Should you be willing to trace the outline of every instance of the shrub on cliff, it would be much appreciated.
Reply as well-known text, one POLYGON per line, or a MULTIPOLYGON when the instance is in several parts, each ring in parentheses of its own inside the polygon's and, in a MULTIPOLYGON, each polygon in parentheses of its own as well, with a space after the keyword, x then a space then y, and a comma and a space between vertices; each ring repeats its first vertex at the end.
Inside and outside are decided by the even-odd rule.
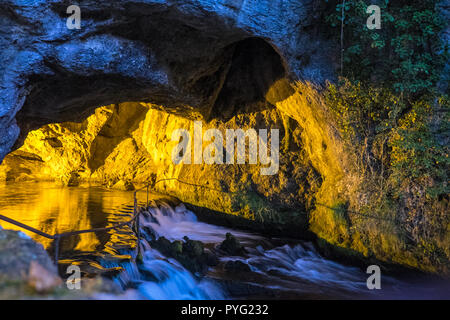
POLYGON ((440 78, 443 66, 448 58, 448 46, 440 40, 441 33, 446 27, 446 19, 442 16, 440 6, 441 0, 378 1, 356 0, 334 1, 328 0, 328 9, 325 19, 333 28, 333 34, 340 48, 342 40, 343 69, 341 75, 349 78, 379 83, 392 88, 398 93, 409 95, 420 96, 429 92, 440 78), (369 6, 375 4, 381 8, 381 29, 371 29, 366 26, 369 15, 366 11, 369 6))
MULTIPOLYGON (((331 1, 326 19, 343 38, 341 80, 335 84, 329 84, 325 93, 326 101, 349 152, 353 155, 354 171, 361 179, 357 192, 350 196, 350 210, 372 217, 370 222, 364 222, 364 241, 371 241, 371 250, 382 256, 400 245, 406 253, 401 257, 397 254, 396 261, 414 266, 421 262, 423 270, 432 265, 448 269, 450 258, 450 247, 448 227, 450 225, 448 175, 450 165, 448 156, 450 132, 449 123, 450 108, 449 97, 441 90, 447 86, 442 71, 448 58, 447 44, 441 41, 441 32, 445 29, 446 22, 441 15, 437 0, 417 1, 376 1, 381 9, 382 29, 369 30, 366 26, 368 15, 365 10, 373 2, 358 0, 346 0, 344 9, 342 1, 331 1)), ((339 48, 341 38, 335 36, 339 48)))

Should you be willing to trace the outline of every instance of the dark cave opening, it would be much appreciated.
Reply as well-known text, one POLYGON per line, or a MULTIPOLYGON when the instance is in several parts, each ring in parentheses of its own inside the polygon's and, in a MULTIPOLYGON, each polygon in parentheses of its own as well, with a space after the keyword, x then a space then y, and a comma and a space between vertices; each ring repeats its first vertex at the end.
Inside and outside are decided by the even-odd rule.
POLYGON ((255 112, 270 108, 278 101, 284 99, 293 92, 286 80, 286 71, 282 58, 268 42, 260 38, 248 38, 224 47, 213 49, 218 52, 214 59, 198 64, 198 70, 189 77, 183 71, 187 65, 190 69, 198 59, 192 51, 192 56, 185 57, 181 62, 177 57, 166 57, 167 73, 174 83, 166 87, 136 78, 113 74, 106 74, 100 71, 89 76, 81 76, 58 65, 58 61, 45 61, 46 68, 53 70, 51 74, 37 74, 29 76, 25 102, 15 117, 22 132, 14 148, 20 147, 28 132, 47 124, 68 121, 80 121, 86 118, 99 106, 130 101, 148 102, 159 106, 166 111, 190 118, 199 114, 206 120, 216 119, 227 120, 238 114, 255 112), (268 98, 268 92, 276 88, 275 98, 268 98))
POLYGON ((249 38, 233 44, 233 52, 224 82, 212 109, 211 117, 231 118, 234 114, 260 110, 270 107, 271 103, 267 101, 266 96, 269 90, 278 80, 282 79, 287 75, 280 55, 276 52, 272 46, 262 39, 258 38, 249 38))

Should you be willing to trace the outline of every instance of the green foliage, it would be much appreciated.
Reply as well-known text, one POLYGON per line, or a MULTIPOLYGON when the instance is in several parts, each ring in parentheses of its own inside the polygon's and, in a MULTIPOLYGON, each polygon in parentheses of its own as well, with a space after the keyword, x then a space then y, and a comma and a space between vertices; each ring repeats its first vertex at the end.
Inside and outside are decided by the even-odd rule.
POLYGON ((450 166, 449 151, 449 147, 448 142, 450 138, 450 101, 448 97, 444 96, 437 100, 435 107, 431 102, 423 100, 414 103, 411 110, 399 121, 399 125, 393 130, 390 143, 392 150, 391 160, 393 175, 397 181, 401 181, 405 179, 419 179, 426 178, 431 179, 435 182, 428 190, 428 194, 432 196, 437 196, 450 193, 448 182, 448 174, 450 166), (439 121, 435 120, 440 117, 439 121))
POLYGON ((344 78, 336 85, 329 85, 327 95, 328 106, 333 111, 344 138, 360 160, 358 166, 370 167, 372 173, 382 168, 384 175, 390 174, 400 184, 406 179, 417 179, 429 178, 434 181, 434 187, 429 187, 429 194, 436 195, 448 193, 448 154, 449 116, 448 97, 440 97, 435 88, 441 76, 444 64, 448 59, 448 48, 440 41, 440 33, 446 26, 446 22, 441 16, 438 5, 441 0, 380 1, 354 0, 327 1, 329 5, 326 20, 335 30, 336 40, 340 39, 341 22, 344 22, 344 78), (370 14, 365 12, 370 4, 377 4, 381 9, 381 29, 371 30, 365 25, 370 14), (382 141, 377 153, 376 141, 382 141), (341 14, 345 2, 344 16, 341 14))
POLYGON ((351 81, 343 78, 337 85, 329 84, 325 97, 328 106, 333 113, 336 122, 340 130, 350 154, 354 155, 354 170, 371 182, 382 185, 387 172, 387 166, 389 162, 389 154, 387 148, 387 142, 392 131, 396 127, 398 118, 401 113, 405 108, 401 98, 393 94, 389 89, 376 87, 356 81, 351 81))
POLYGON ((329 84, 325 97, 329 108, 334 113, 336 121, 346 143, 356 156, 356 169, 361 173, 372 173, 370 179, 384 179, 390 175, 391 181, 397 181, 397 185, 408 179, 416 180, 426 178, 432 179, 434 183, 428 188, 429 195, 436 196, 448 193, 449 149, 448 142, 450 138, 450 107, 449 98, 445 96, 435 99, 424 97, 408 106, 403 99, 388 89, 365 85, 360 82, 352 82, 348 80, 343 80, 338 84, 329 84), (384 141, 381 146, 377 149, 376 141, 384 141))
MULTIPOLYGON (((405 246, 408 254, 396 257, 397 261, 414 266, 420 261, 427 261, 434 265, 448 265, 449 258, 448 231, 449 179, 450 101, 448 96, 438 92, 437 88, 448 57, 448 48, 440 42, 440 33, 447 24, 441 17, 437 4, 442 0, 379 1, 363 0, 330 0, 326 19, 333 31, 331 35, 339 48, 343 37, 343 68, 340 81, 336 84, 329 84, 325 94, 326 102, 332 113, 349 152, 353 156, 352 169, 360 180, 354 197, 350 196, 349 212, 357 212, 376 220, 373 228, 363 220, 365 233, 383 234, 382 241, 377 245, 374 235, 369 235, 372 249, 380 253, 393 251, 399 245, 405 246), (369 30, 366 25, 369 15, 366 10, 371 3, 381 7, 381 30, 369 30), (345 27, 341 34, 341 22, 345 27)), ((335 219, 345 225, 340 208, 335 209, 335 219)))
POLYGON ((334 113, 339 125, 345 136, 346 140, 358 145, 367 139, 371 139, 377 134, 388 132, 395 126, 397 117, 404 107, 401 98, 392 94, 390 90, 383 88, 379 88, 356 81, 351 81, 347 79, 342 79, 337 85, 329 84, 326 99, 329 107, 334 113))
MULTIPOLYGON (((437 7, 440 0, 380 1, 375 2, 381 9, 381 29, 369 30, 365 24, 370 14, 366 13, 367 7, 374 2, 365 0, 345 0, 344 27, 344 69, 342 75, 348 78, 356 80, 367 80, 383 84, 407 95, 422 95, 429 92, 439 79, 441 70, 448 56, 448 48, 441 43, 439 33, 445 29, 446 22, 441 16, 437 7)), ((329 11, 326 17, 327 23, 333 27, 333 33, 338 43, 340 40, 340 31, 342 20, 342 1, 328 1, 329 5, 329 11)))
MULTIPOLYGON (((397 238, 421 259, 425 256, 436 265, 445 265, 448 261, 448 231, 449 221, 448 214, 449 176, 450 105, 448 96, 437 98, 425 96, 411 104, 407 103, 392 90, 365 85, 344 79, 339 85, 328 85, 326 96, 327 103, 332 111, 350 154, 354 155, 353 169, 362 180, 358 187, 357 197, 350 198, 351 210, 365 216, 363 222, 373 218, 377 223, 374 233, 388 235, 389 246, 373 245, 380 250, 389 250, 396 245, 397 238), (360 203, 361 198, 366 200, 360 203)), ((350 225, 344 218, 344 206, 336 206, 334 211, 335 215, 334 219, 344 226, 350 225)), ((413 266, 415 261, 406 255, 400 260, 413 266)))

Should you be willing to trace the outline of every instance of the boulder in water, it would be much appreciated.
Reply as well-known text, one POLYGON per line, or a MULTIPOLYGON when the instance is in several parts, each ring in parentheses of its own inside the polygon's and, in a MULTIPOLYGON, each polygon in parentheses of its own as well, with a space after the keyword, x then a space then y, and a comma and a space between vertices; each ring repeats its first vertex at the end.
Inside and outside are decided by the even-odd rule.
POLYGON ((183 251, 187 253, 188 255, 192 257, 197 258, 203 255, 204 251, 204 247, 202 242, 200 241, 191 240, 186 236, 183 238, 185 241, 183 245, 183 251))
POLYGON ((243 246, 242 246, 237 238, 230 233, 226 233, 226 239, 219 245, 219 249, 225 252, 230 255, 235 256, 239 256, 243 255, 247 252, 243 246))
POLYGON ((184 237, 184 241, 176 240, 172 242, 164 237, 161 237, 156 240, 150 242, 150 245, 168 257, 176 259, 179 262, 188 270, 195 274, 205 274, 209 266, 213 266, 218 264, 218 258, 210 252, 205 251, 203 243, 200 241, 192 240, 187 237, 184 237))

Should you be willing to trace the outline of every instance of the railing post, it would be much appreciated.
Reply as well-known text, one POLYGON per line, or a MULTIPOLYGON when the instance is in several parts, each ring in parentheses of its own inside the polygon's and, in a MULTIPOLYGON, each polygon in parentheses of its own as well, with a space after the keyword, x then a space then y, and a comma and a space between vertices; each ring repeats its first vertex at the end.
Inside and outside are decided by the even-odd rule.
POLYGON ((134 207, 135 225, 135 229, 137 240, 137 256, 136 256, 139 260, 140 252, 140 232, 139 211, 137 200, 137 193, 135 190, 134 195, 134 207))
POLYGON ((54 258, 56 266, 58 266, 59 255, 59 251, 60 237, 59 235, 56 235, 54 241, 55 241, 55 245, 54 250, 55 250, 54 254, 54 258))

